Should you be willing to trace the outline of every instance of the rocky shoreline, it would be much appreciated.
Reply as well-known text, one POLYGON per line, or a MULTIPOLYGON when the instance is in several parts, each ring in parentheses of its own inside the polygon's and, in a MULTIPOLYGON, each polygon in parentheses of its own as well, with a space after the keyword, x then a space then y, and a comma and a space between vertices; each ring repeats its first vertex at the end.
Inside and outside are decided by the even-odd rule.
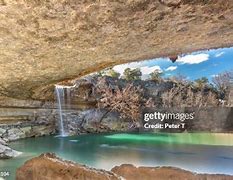
POLYGON ((18 180, 39 179, 43 180, 44 179, 48 180, 51 179, 69 179, 76 180, 74 179, 83 180, 124 180, 140 180, 144 179, 149 180, 165 180, 169 179, 174 180, 186 179, 191 180, 206 180, 210 179, 213 180, 229 180, 233 179, 233 176, 212 174, 199 174, 177 168, 171 167, 135 167, 134 165, 126 164, 114 167, 111 171, 109 171, 92 168, 69 161, 63 160, 54 154, 48 153, 47 154, 43 154, 28 161, 24 165, 17 169, 16 178, 18 180))
POLYGON ((0 139, 0 159, 6 159, 10 158, 15 157, 21 154, 21 152, 16 151, 12 149, 9 147, 7 142, 1 138, 0 139))

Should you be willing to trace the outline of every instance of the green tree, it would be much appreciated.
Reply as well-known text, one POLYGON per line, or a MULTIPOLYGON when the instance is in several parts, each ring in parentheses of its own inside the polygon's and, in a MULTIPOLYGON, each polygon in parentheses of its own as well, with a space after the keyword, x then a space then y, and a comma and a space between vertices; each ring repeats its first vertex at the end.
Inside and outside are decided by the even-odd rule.
POLYGON ((203 78, 196 79, 194 82, 196 87, 201 89, 205 87, 207 85, 208 85, 209 82, 207 78, 205 77, 201 77, 203 78))
POLYGON ((159 70, 155 70, 151 73, 150 74, 150 79, 154 81, 159 82, 163 79, 162 78, 163 73, 159 70))
POLYGON ((128 80, 137 80, 141 79, 142 74, 139 68, 133 69, 127 68, 125 69, 123 74, 125 79, 128 80))
POLYGON ((106 75, 114 78, 119 78, 120 77, 120 73, 116 72, 114 69, 110 68, 106 73, 106 75))

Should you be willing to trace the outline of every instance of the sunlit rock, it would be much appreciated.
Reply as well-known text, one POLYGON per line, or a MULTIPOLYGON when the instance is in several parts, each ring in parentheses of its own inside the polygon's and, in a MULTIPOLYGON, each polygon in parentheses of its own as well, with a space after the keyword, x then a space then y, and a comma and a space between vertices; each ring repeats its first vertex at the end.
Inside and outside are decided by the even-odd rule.
POLYGON ((136 167, 132 165, 128 164, 122 164, 124 165, 114 167, 111 171, 121 176, 127 180, 139 180, 143 179, 150 180, 158 179, 161 180, 165 180, 169 179, 176 180, 186 179, 191 180, 207 180, 205 179, 218 180, 222 179, 227 180, 231 180, 233 176, 221 175, 216 175, 198 174, 188 171, 183 170, 178 168, 168 167, 136 167))
POLYGON ((120 180, 121 178, 117 175, 111 172, 103 170, 93 169, 95 168, 90 168, 86 166, 71 162, 72 161, 66 161, 59 158, 52 154, 46 153, 48 154, 43 154, 38 157, 32 159, 28 161, 22 166, 17 170, 16 179, 18 180, 39 179, 43 180, 44 179, 67 179, 88 180, 86 179, 93 180, 110 180, 108 179, 115 180, 120 180))

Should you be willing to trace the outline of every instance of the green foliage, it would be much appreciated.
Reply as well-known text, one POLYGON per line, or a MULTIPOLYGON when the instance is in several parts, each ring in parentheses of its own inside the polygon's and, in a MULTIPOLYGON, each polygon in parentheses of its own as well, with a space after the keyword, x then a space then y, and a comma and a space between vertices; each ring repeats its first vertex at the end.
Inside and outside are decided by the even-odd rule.
POLYGON ((100 71, 96 73, 98 77, 99 76, 104 76, 104 75, 103 71, 100 71))
POLYGON ((126 68, 123 74, 125 79, 128 80, 140 80, 142 75, 142 74, 139 68, 134 69, 126 68))
POLYGON ((114 78, 119 78, 120 77, 120 73, 117 72, 111 68, 106 72, 106 75, 114 78))
POLYGON ((120 77, 120 73, 117 72, 111 68, 107 68, 107 69, 102 70, 97 73, 99 76, 109 76, 115 78, 119 78, 120 77))
POLYGON ((162 78, 163 73, 162 72, 158 70, 154 70, 151 74, 150 72, 150 79, 154 81, 159 82, 163 79, 162 78))
POLYGON ((206 77, 201 77, 203 78, 196 79, 194 82, 196 87, 199 88, 203 88, 208 85, 209 81, 206 77))

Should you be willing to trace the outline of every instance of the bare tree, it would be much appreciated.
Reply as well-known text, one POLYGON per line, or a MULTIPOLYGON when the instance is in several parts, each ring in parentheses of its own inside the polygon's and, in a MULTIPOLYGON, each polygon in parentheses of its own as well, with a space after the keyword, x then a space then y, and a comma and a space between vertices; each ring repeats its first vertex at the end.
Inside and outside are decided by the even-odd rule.
POLYGON ((179 73, 177 75, 170 77, 171 80, 178 83, 184 83, 182 84, 187 83, 188 83, 188 79, 187 76, 183 75, 179 73))
POLYGON ((230 88, 233 82, 233 70, 230 71, 227 71, 223 73, 217 74, 219 75, 214 76, 212 80, 214 84, 217 88, 220 91, 224 93, 228 90, 229 86, 230 88))
POLYGON ((127 84, 125 87, 121 88, 117 87, 113 88, 106 84, 101 87, 102 88, 97 88, 97 90, 101 97, 100 98, 98 103, 98 107, 107 109, 108 111, 107 113, 111 111, 116 111, 120 113, 121 117, 131 119, 134 121, 138 120, 140 116, 141 105, 142 99, 142 90, 140 87, 136 87, 131 84, 127 84))
POLYGON ((219 74, 215 76, 214 76, 212 80, 214 84, 218 90, 220 95, 220 101, 223 107, 224 106, 231 106, 233 105, 232 101, 233 103, 233 70, 231 70, 219 74))
POLYGON ((217 94, 210 91, 206 92, 205 93, 203 89, 198 89, 198 91, 194 91, 191 87, 188 87, 182 84, 177 84, 179 85, 175 86, 171 89, 163 93, 161 97, 162 99, 162 103, 163 107, 205 107, 209 106, 214 107, 219 105, 217 94))

